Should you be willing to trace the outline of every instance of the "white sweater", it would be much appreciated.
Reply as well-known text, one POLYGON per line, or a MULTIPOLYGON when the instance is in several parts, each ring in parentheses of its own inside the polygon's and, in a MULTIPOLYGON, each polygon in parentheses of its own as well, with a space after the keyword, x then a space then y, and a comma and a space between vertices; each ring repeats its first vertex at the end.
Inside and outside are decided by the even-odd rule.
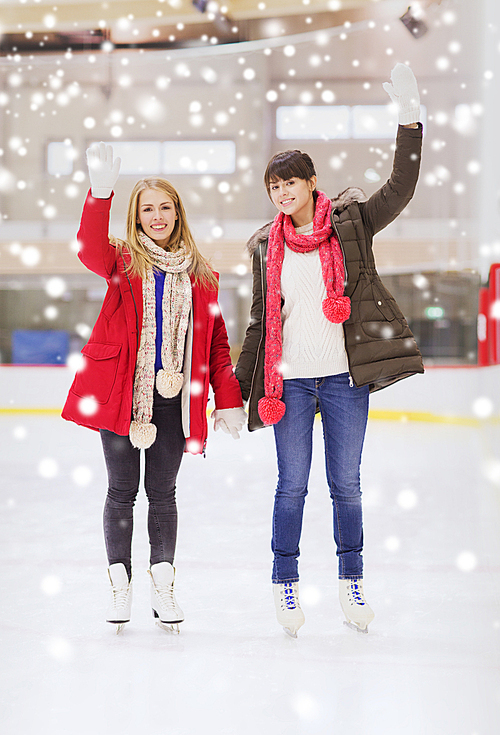
MULTIPOLYGON (((322 302, 327 296, 323 278, 318 249, 305 253, 296 253, 285 245, 285 250, 281 278, 281 293, 284 303, 282 310, 282 333, 283 337, 282 366, 284 379, 321 377, 343 373, 349 370, 344 341, 343 324, 334 324, 327 320, 322 311, 322 302)), ((312 223, 296 229, 299 234, 311 234, 313 230, 312 223)))

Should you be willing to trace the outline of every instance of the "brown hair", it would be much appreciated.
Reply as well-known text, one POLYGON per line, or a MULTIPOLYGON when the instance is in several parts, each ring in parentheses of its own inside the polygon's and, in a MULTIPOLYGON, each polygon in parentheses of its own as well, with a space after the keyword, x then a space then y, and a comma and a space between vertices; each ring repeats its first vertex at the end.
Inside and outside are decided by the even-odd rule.
POLYGON ((191 264, 189 272, 193 273, 196 281, 202 280, 207 285, 218 287, 217 280, 212 269, 197 247, 188 224, 185 210, 179 194, 169 181, 159 178, 140 179, 135 185, 130 195, 127 211, 126 224, 126 242, 110 237, 111 241, 129 250, 131 261, 126 270, 137 277, 145 278, 147 264, 152 265, 148 255, 139 239, 138 231, 142 229, 137 222, 139 199, 141 192, 148 189, 160 191, 168 195, 172 200, 177 218, 168 243, 168 249, 172 252, 177 251, 183 244, 191 258, 191 264))
POLYGON ((264 176, 264 183, 269 197, 270 195, 270 184, 275 182, 280 179, 285 181, 293 178, 297 178, 308 181, 316 174, 314 163, 308 154, 297 150, 288 150, 276 154, 272 157, 267 166, 264 176))

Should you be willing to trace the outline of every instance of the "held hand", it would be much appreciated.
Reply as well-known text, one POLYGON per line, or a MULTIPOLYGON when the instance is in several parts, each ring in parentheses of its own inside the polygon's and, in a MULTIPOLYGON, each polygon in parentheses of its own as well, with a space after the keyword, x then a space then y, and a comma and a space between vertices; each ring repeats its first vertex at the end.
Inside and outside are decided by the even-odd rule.
POLYGON ((121 160, 119 157, 113 160, 113 151, 112 146, 101 142, 90 147, 86 152, 92 197, 106 199, 110 197, 119 175, 121 160))
POLYGON ((245 424, 247 416, 243 408, 222 409, 214 410, 211 415, 211 418, 214 418, 214 430, 216 431, 220 428, 225 433, 230 434, 235 439, 239 439, 239 433, 245 424))
POLYGON ((383 84, 383 88, 389 95, 394 104, 396 105, 399 113, 399 124, 403 125, 407 125, 418 122, 420 118, 420 98, 418 90, 417 82, 412 70, 404 64, 398 62, 391 72, 391 78, 392 84, 387 82, 383 84))

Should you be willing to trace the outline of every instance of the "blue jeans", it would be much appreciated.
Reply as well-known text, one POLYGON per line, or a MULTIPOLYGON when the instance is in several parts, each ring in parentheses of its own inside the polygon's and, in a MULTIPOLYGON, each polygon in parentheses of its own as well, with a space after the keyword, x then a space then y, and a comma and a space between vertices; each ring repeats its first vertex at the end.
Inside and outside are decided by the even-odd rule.
POLYGON ((303 513, 311 465, 313 428, 317 401, 320 409, 323 427, 327 480, 333 507, 333 532, 337 550, 340 579, 363 577, 362 549, 363 545, 362 507, 360 484, 360 463, 368 415, 369 387, 351 387, 348 372, 338 375, 316 378, 283 380, 283 400, 286 406, 285 415, 274 427, 278 467, 278 481, 274 505, 272 547, 274 558, 272 579, 274 583, 298 580, 298 562, 303 513))
MULTIPOLYGON (((145 450, 145 461, 144 484, 148 500, 148 527, 151 565, 165 561, 173 564, 177 534, 176 479, 184 452, 185 440, 182 428, 181 413, 181 395, 168 399, 161 396, 155 389, 152 422, 157 428, 156 440, 151 447, 145 450)), ((109 565, 122 562, 131 578, 131 551, 133 527, 133 510, 140 484, 140 451, 132 446, 128 436, 121 436, 107 430, 100 430, 101 438, 108 475, 108 490, 104 510, 104 534, 109 565)))

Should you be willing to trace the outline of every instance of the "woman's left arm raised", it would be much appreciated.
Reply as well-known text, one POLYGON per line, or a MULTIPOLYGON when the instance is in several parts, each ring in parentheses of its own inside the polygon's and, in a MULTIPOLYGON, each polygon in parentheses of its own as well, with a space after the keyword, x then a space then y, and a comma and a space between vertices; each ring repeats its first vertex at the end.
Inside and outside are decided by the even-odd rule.
POLYGON ((114 159, 112 146, 101 143, 87 149, 87 160, 91 189, 86 199, 77 238, 79 245, 79 251, 78 256, 85 266, 102 277, 107 278, 111 276, 115 263, 115 248, 110 243, 108 231, 111 202, 114 188, 119 175, 121 161, 119 157, 114 159))
POLYGON ((398 63, 391 72, 391 83, 385 83, 383 87, 397 107, 399 123, 393 167, 389 180, 362 205, 362 214, 365 225, 375 234, 394 220, 407 205, 413 196, 419 176, 422 141, 422 126, 420 122, 420 100, 417 82, 412 70, 404 64, 398 63))

